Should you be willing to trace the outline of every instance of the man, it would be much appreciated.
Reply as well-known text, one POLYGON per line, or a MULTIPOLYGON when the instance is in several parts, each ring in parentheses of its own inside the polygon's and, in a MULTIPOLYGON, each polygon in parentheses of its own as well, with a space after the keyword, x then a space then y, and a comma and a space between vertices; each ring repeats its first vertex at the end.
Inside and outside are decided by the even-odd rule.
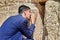
POLYGON ((18 13, 18 15, 9 17, 2 25, 0 29, 0 40, 32 40, 32 36, 34 31, 35 25, 34 26, 36 19, 36 12, 33 16, 32 14, 31 16, 30 9, 28 6, 22 5, 21 5, 18 10, 19 15, 18 13), (30 24, 29 29, 27 25, 27 24, 30 19, 31 19, 31 26, 30 24), (22 35, 23 35, 28 38, 24 39, 22 35))

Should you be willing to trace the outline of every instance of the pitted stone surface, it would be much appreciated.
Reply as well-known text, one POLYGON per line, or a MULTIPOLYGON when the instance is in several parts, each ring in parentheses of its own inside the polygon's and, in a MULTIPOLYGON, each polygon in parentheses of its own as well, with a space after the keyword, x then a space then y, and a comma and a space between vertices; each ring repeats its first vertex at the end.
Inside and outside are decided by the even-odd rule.
POLYGON ((44 25, 47 29, 48 33, 47 40, 58 40, 58 34, 57 36, 58 32, 59 25, 58 16, 58 11, 59 3, 54 1, 47 1, 46 3, 45 10, 45 14, 44 21, 44 25))

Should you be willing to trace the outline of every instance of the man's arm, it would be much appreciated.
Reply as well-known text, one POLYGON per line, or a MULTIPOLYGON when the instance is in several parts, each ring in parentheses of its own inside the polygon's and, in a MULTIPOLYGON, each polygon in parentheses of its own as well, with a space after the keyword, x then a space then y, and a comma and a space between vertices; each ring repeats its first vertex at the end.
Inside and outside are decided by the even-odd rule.
POLYGON ((20 30, 22 34, 26 36, 26 37, 30 39, 30 37, 31 39, 34 31, 35 26, 33 25, 35 24, 31 24, 29 29, 27 26, 27 24, 21 23, 21 26, 19 30, 20 30))
POLYGON ((34 25, 36 21, 37 15, 37 13, 33 14, 35 15, 31 15, 31 24, 29 29, 28 30, 27 24, 23 23, 25 22, 21 23, 21 27, 20 30, 22 33, 23 34, 28 38, 32 38, 33 33, 34 31, 35 25, 34 25))

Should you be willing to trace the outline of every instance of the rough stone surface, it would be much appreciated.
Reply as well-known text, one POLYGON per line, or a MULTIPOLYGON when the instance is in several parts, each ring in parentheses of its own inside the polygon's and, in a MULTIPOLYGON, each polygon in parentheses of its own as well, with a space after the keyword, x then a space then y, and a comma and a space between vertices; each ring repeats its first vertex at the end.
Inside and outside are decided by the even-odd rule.
POLYGON ((33 15, 35 11, 36 13, 37 11, 38 16, 37 14, 37 18, 35 26, 36 26, 35 29, 33 36, 34 40, 42 40, 43 31, 43 27, 42 22, 39 11, 35 6, 34 4, 30 3, 26 3, 23 5, 26 5, 30 7, 33 15), (38 24, 38 22, 39 22, 39 23, 38 24))
POLYGON ((44 27, 43 28, 42 22, 39 11, 36 7, 35 4, 30 3, 33 1, 34 1, 37 2, 42 1, 40 0, 34 0, 30 1, 32 0, 0 0, 0 27, 2 25, 5 20, 9 17, 13 15, 17 15, 18 13, 18 7, 23 4, 29 6, 31 8, 32 12, 32 14, 35 12, 37 12, 38 15, 37 18, 35 26, 36 26, 33 36, 34 40, 42 40, 43 39, 43 35, 44 35, 43 30, 45 30, 44 28, 45 26, 47 31, 44 31, 47 35, 45 36, 45 40, 60 40, 60 7, 59 3, 60 5, 60 0, 49 0, 46 2, 45 11, 44 23, 44 27), (57 2, 56 3, 56 1, 57 1, 57 2))
POLYGON ((59 25, 58 32, 58 40, 60 40, 60 4, 59 2, 58 14, 59 25))
POLYGON ((44 25, 47 29, 48 33, 47 39, 45 40, 58 40, 58 34, 59 30, 58 32, 59 27, 59 23, 58 16, 58 11, 59 3, 54 1, 47 1, 46 3, 45 10, 45 14, 44 21, 44 25))

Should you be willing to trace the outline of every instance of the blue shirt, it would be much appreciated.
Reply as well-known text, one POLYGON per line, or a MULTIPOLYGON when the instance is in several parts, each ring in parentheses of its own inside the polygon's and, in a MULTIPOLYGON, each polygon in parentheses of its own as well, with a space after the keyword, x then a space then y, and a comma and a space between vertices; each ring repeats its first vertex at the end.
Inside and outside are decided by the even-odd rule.
POLYGON ((18 39, 22 40, 23 37, 21 36, 23 35, 30 39, 31 37, 32 39, 33 32, 35 27, 34 24, 31 24, 29 29, 28 27, 27 24, 27 19, 26 19, 21 15, 15 15, 17 16, 12 16, 7 19, 2 25, 0 29, 0 39, 3 40, 7 40, 13 36, 17 33, 20 32, 20 38, 18 39))

